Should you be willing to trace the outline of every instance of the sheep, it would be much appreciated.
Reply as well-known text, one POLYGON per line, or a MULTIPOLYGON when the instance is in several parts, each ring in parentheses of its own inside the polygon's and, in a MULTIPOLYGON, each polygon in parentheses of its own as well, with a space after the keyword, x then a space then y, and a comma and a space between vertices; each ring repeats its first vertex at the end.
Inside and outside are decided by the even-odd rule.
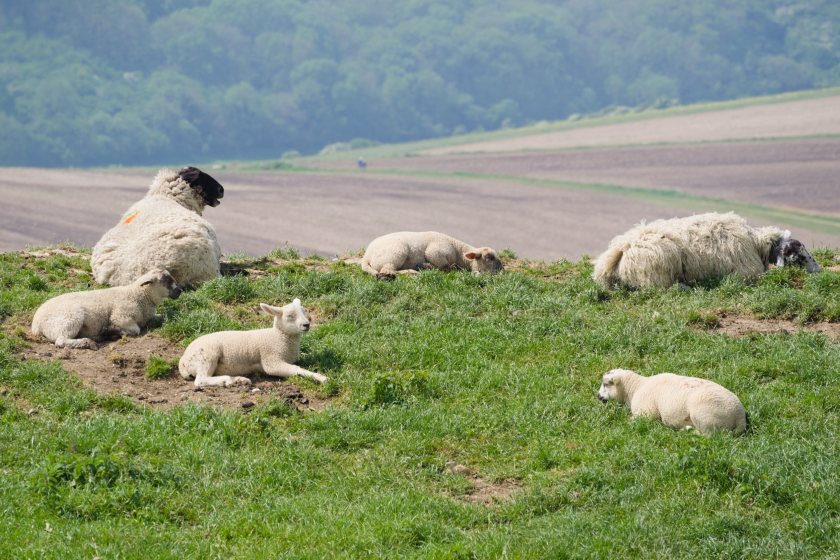
POLYGON ((138 336, 147 322, 155 316, 155 307, 167 297, 177 299, 181 291, 172 275, 166 270, 156 269, 146 273, 130 285, 90 291, 67 293, 48 300, 38 308, 33 318, 31 330, 36 337, 43 337, 60 347, 97 349, 96 339, 103 339, 114 335, 138 336))
POLYGON ((102 236, 93 249, 91 260, 92 269, 97 282, 114 286, 125 285, 152 268, 167 268, 181 287, 194 287, 219 275, 221 252, 213 226, 201 216, 205 206, 217 207, 224 194, 224 188, 212 177, 194 167, 187 167, 177 172, 169 169, 160 169, 145 197, 130 207, 117 224, 102 236))
POLYGON ((665 288, 675 284, 692 284, 707 278, 717 278, 734 273, 748 279, 754 278, 766 271, 772 262, 777 266, 793 265, 802 266, 810 272, 820 272, 820 267, 800 241, 790 238, 790 232, 774 227, 751 227, 739 216, 731 212, 725 214, 709 213, 680 218, 658 220, 647 224, 643 223, 612 239, 607 250, 599 256, 594 264, 593 279, 604 288, 613 288, 622 285, 632 288, 652 286, 665 288))
POLYGON ((298 299, 294 299, 292 303, 279 308, 260 302, 260 308, 274 318, 272 328, 244 331, 221 331, 201 336, 188 345, 179 362, 179 371, 184 380, 194 379, 195 387, 249 385, 252 381, 240 375, 259 372, 281 377, 302 376, 324 384, 326 377, 293 364, 299 359, 301 335, 310 329, 310 318, 298 299))
POLYGON ((368 245, 360 263, 363 270, 383 280, 393 280, 397 274, 416 274, 419 269, 435 268, 445 270, 454 268, 472 270, 474 274, 485 273, 497 273, 503 269, 503 265, 495 251, 488 247, 476 248, 450 236, 435 231, 419 232, 405 232, 392 233, 376 238, 368 245))
POLYGON ((709 380, 666 373, 645 377, 627 369, 614 369, 604 374, 597 398, 603 402, 615 400, 623 404, 629 402, 632 415, 659 419, 666 425, 675 429, 695 429, 701 434, 707 435, 716 431, 729 431, 736 435, 744 433, 747 427, 746 411, 737 396, 727 389, 709 380))

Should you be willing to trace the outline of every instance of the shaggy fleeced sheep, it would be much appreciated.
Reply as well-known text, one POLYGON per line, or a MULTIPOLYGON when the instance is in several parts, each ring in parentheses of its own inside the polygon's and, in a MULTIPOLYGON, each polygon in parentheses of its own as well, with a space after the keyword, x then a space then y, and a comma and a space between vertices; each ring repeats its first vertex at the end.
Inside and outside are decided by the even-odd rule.
POLYGON ((128 284, 147 271, 156 268, 167 269, 181 286, 192 287, 219 276, 221 252, 213 226, 200 216, 206 206, 218 207, 225 189, 212 177, 196 168, 188 167, 178 171, 164 169, 160 170, 145 197, 130 207, 117 225, 104 234, 93 249, 91 260, 92 269, 98 282, 115 286, 128 284))
POLYGON ((173 277, 166 270, 153 270, 145 274, 130 285, 90 291, 67 293, 48 300, 39 307, 34 316, 31 329, 34 335, 43 337, 61 347, 97 349, 95 340, 115 335, 139 336, 141 330, 154 315, 157 305, 167 297, 177 298, 181 292, 173 277))
POLYGON ((691 284, 704 279, 720 277, 734 273, 750 279, 760 275, 767 270, 770 262, 779 266, 792 265, 803 266, 810 272, 820 272, 820 267, 800 242, 790 238, 790 232, 774 227, 751 227, 739 216, 733 213, 708 213, 689 217, 661 220, 637 226, 612 239, 607 250, 599 256, 594 265, 593 278, 604 287, 611 288, 621 285, 636 288, 649 286, 668 287, 677 283, 691 284))
POLYGON ((395 278, 396 274, 416 274, 419 269, 435 268, 445 270, 456 268, 470 270, 474 273, 495 273, 502 270, 503 266, 495 251, 488 247, 476 248, 452 237, 438 232, 398 232, 387 234, 373 240, 368 246, 360 263, 363 270, 381 279, 390 280, 395 278))
POLYGON ((179 372, 184 379, 195 379, 194 383, 196 387, 222 385, 227 387, 239 384, 249 385, 251 381, 242 375, 260 372, 273 376, 285 377, 298 376, 309 378, 321 383, 328 379, 324 376, 293 364, 299 359, 301 336, 310 329, 310 320, 299 299, 295 299, 292 303, 282 307, 276 307, 261 303, 261 310, 274 317, 272 328, 243 331, 223 331, 200 336, 188 346, 179 362, 179 372))
POLYGON ((703 435, 718 431, 729 431, 737 435, 743 433, 747 426, 746 412, 738 397, 726 388, 709 380, 666 373, 645 377, 624 369, 613 369, 603 376, 598 398, 603 402, 615 400, 621 403, 629 403, 633 415, 660 419, 665 425, 677 429, 693 428, 703 435))

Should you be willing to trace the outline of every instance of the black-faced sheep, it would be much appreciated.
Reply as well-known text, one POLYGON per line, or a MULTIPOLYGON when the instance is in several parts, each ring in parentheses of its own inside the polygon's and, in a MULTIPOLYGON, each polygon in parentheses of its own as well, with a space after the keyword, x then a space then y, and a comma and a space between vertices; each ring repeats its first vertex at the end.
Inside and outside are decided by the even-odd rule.
POLYGON ((444 234, 432 231, 426 232, 398 232, 384 235, 372 241, 368 246, 361 261, 362 269, 380 279, 391 280, 398 274, 416 274, 419 269, 434 268, 445 270, 457 268, 471 270, 475 273, 495 273, 503 270, 503 265, 495 251, 488 247, 477 248, 444 234))
POLYGON ((622 404, 629 403, 632 415, 659 419, 667 426, 677 429, 692 428, 705 435, 717 431, 728 431, 737 435, 743 433, 747 426, 746 412, 738 397, 726 388, 709 380, 666 373, 643 377, 630 370, 614 369, 603 376, 597 398, 603 402, 614 400, 622 404))
POLYGON ((298 298, 284 307, 275 307, 261 302, 261 310, 274 317, 272 328, 242 331, 221 331, 199 337, 188 346, 179 362, 179 372, 184 379, 195 379, 194 383, 197 387, 247 385, 252 382, 242 375, 262 372, 272 376, 286 377, 297 376, 306 377, 323 384, 328 378, 293 364, 299 359, 301 336, 310 329, 310 319, 298 298))
POLYGON ((31 329, 34 335, 43 337, 61 347, 97 349, 96 340, 115 335, 138 336, 142 329, 155 314, 156 306, 167 297, 178 298, 181 292, 173 277, 166 270, 153 270, 143 275, 130 285, 103 289, 62 294, 47 301, 39 307, 34 316, 31 329))
POLYGON ((607 250, 599 256, 594 265, 593 278, 602 286, 612 288, 621 285, 633 288, 640 288, 649 286, 668 287, 677 283, 690 284, 709 278, 718 278, 735 273, 749 280, 767 271, 770 262, 780 266, 793 265, 802 266, 810 272, 819 272, 821 268, 800 242, 790 238, 790 232, 774 227, 751 227, 739 216, 733 213, 708 213, 689 217, 660 220, 638 226, 612 239, 607 250))
POLYGON ((145 197, 130 207, 116 226, 106 232, 93 249, 91 260, 92 270, 98 282, 115 286, 128 284, 149 270, 159 268, 169 270, 179 284, 185 287, 194 287, 219 275, 221 252, 213 226, 200 216, 206 206, 219 206, 225 188, 209 175, 191 166, 178 171, 164 169, 160 170, 145 197))

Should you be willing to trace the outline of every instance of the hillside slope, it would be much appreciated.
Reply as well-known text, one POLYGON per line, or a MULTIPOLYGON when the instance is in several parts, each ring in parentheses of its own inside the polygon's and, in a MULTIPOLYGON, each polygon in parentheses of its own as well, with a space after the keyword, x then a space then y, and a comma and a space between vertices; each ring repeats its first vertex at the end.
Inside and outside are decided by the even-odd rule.
MULTIPOLYGON (((119 342, 96 351, 55 351, 52 356, 37 355, 25 329, 35 308, 50 295, 91 285, 86 254, 67 248, 0 254, 0 503, 14 505, 0 509, 0 557, 32 557, 45 550, 55 557, 270 558, 279 550, 296 557, 487 558, 491 557, 568 558, 829 557, 840 554, 840 480, 836 475, 840 413, 837 324, 816 321, 840 321, 840 274, 833 269, 810 277, 795 269, 774 270, 752 286, 731 277, 696 289, 603 293, 591 282, 589 263, 560 261, 547 265, 509 260, 507 272, 491 278, 433 271, 385 284, 346 264, 276 252, 255 262, 239 261, 252 275, 221 278, 162 306, 166 320, 152 334, 176 350, 206 331, 266 325, 267 317, 257 314, 258 302, 281 303, 299 296, 313 314, 314 330, 304 338, 302 364, 332 378, 325 388, 299 382, 303 393, 327 402, 322 413, 300 409, 285 390, 263 398, 234 390, 227 409, 198 404, 174 404, 118 391, 131 378, 135 359, 151 372, 150 357, 133 355, 119 342), (647 374, 670 371, 713 379, 737 393, 750 413, 752 431, 743 437, 701 437, 630 417, 628 410, 596 401, 601 374, 619 365, 647 374), (64 368, 66 353, 104 354, 111 360, 115 394, 97 393, 64 368)), ((834 265, 836 252, 817 252, 823 265, 834 265)), ((258 387, 299 385, 260 378, 258 387)), ((148 384, 185 383, 174 374, 148 384)))

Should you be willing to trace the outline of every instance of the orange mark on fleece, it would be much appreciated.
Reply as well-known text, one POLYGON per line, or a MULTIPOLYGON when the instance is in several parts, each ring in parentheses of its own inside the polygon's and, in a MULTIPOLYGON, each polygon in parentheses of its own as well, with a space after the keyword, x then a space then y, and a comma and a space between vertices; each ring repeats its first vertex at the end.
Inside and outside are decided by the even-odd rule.
POLYGON ((139 213, 139 211, 135 211, 125 217, 122 223, 125 224, 129 224, 136 218, 139 213))

